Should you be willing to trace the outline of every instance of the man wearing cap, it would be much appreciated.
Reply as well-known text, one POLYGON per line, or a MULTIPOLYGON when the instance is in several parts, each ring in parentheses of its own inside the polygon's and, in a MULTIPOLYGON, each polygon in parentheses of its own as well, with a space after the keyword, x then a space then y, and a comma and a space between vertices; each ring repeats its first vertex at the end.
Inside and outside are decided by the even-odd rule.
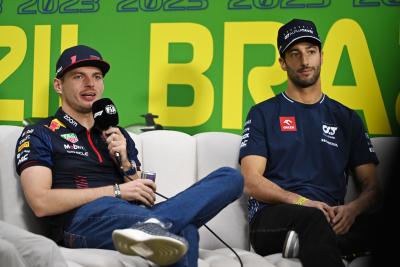
POLYGON ((250 195, 249 204, 250 240, 255 251, 263 256, 283 251, 283 257, 298 257, 304 267, 317 266, 344 266, 341 256, 358 255, 371 249, 370 233, 366 234, 366 212, 377 199, 377 181, 375 165, 378 161, 367 133, 359 116, 352 110, 325 95, 321 89, 320 73, 322 61, 321 42, 313 21, 294 19, 281 27, 278 32, 277 44, 280 56, 279 61, 282 69, 287 72, 288 82, 286 90, 272 98, 253 106, 249 112, 244 127, 240 153, 241 170, 245 180, 245 192, 250 195), (356 176, 361 185, 362 191, 358 198, 344 205, 348 172, 356 176))
POLYGON ((33 126, 26 127, 17 142, 15 159, 17 172, 21 177, 21 183, 28 203, 37 217, 45 217, 52 227, 53 238, 57 242, 71 248, 93 248, 116 249, 125 254, 142 256, 159 265, 190 266, 197 266, 199 237, 197 229, 214 216, 222 209, 241 195, 243 190, 243 179, 239 172, 231 168, 221 168, 213 172, 196 184, 169 200, 155 204, 155 195, 156 185, 151 179, 140 179, 140 164, 134 142, 126 131, 119 127, 111 127, 104 131, 94 128, 94 118, 92 112, 92 104, 102 97, 104 87, 103 78, 111 67, 96 50, 84 45, 78 45, 65 50, 57 62, 54 88, 62 100, 62 105, 55 115, 44 120, 33 126), (119 157, 118 162, 115 155, 118 151, 119 157), (196 196, 202 195, 201 200, 196 196))

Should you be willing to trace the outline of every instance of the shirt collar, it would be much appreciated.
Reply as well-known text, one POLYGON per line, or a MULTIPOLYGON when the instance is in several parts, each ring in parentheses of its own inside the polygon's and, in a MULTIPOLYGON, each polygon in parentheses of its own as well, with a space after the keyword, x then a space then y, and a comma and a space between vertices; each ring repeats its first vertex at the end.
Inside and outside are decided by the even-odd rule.
POLYGON ((72 130, 73 132, 78 133, 87 129, 81 125, 74 119, 69 115, 62 110, 62 108, 59 108, 56 113, 55 117, 60 121, 65 124, 68 128, 72 130))
MULTIPOLYGON (((285 100, 289 101, 291 103, 297 103, 305 105, 309 105, 307 104, 300 103, 294 100, 293 100, 288 96, 287 95, 285 92, 283 92, 281 93, 285 100)), ((310 105, 318 104, 322 104, 324 102, 326 95, 324 94, 323 93, 319 101, 313 104, 310 105)))

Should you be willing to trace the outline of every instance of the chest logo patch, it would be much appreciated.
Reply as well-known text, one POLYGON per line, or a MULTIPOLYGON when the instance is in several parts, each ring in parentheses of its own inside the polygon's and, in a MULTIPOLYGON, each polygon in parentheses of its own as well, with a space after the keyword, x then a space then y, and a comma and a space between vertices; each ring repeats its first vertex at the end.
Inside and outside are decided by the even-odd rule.
POLYGON ((281 131, 286 132, 290 132, 297 131, 297 128, 295 118, 294 116, 290 116, 286 117, 281 116, 279 117, 280 123, 280 127, 281 131))
POLYGON ((325 135, 332 136, 334 136, 338 128, 338 127, 328 125, 324 124, 322 125, 322 129, 325 135))
POLYGON ((53 119, 50 123, 50 125, 48 126, 46 125, 47 128, 54 132, 60 128, 60 127, 64 127, 65 129, 65 125, 57 119, 53 119))
POLYGON ((70 133, 66 134, 62 134, 61 137, 66 140, 72 143, 75 143, 79 141, 75 133, 70 133))

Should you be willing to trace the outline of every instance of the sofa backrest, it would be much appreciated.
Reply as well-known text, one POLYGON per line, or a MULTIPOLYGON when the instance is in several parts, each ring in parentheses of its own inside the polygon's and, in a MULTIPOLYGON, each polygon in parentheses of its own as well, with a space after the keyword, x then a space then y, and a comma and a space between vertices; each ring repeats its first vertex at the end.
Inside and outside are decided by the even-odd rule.
MULTIPOLYGON (((196 146, 195 139, 189 135, 178 131, 159 130, 155 131, 151 131, 140 134, 140 138, 142 149, 142 170, 147 171, 152 171, 156 172, 156 177, 157 191, 166 197, 170 197, 175 195, 179 192, 193 184, 197 180, 196 151, 196 146)), ((163 199, 157 196, 157 201, 162 201, 163 199)))
MULTIPOLYGON (((370 139, 371 140, 379 161, 377 168, 377 174, 379 181, 383 194, 387 188, 389 180, 396 179, 396 177, 392 177, 393 175, 392 169, 393 170, 397 161, 399 155, 400 141, 400 137, 375 137, 370 139)), ((350 178, 348 182, 347 195, 346 193, 345 201, 346 203, 356 198, 360 191, 360 186, 355 179, 350 178)))
MULTIPOLYGON (((174 131, 161 130, 147 132, 140 134, 131 134, 136 144, 144 170, 155 171, 157 175, 156 183, 158 187, 157 191, 169 197, 183 190, 212 171, 222 166, 239 167, 237 162, 241 136, 233 134, 220 132, 211 132, 198 134, 193 136, 180 132, 174 131)), ((19 178, 15 172, 14 154, 16 142, 22 130, 21 126, 0 126, 0 219, 37 233, 46 234, 46 230, 27 205, 20 187, 19 178)), ((245 249, 249 249, 247 215, 247 199, 244 194, 240 199, 234 202, 221 212, 207 224, 224 240, 233 247, 245 249)), ((400 137, 380 137, 371 139, 381 163, 378 167, 378 174, 381 182, 384 186, 390 177, 390 167, 395 164, 397 149, 400 143, 400 137)), ((208 249, 213 249, 225 246, 202 228, 200 232, 200 247, 208 249)), ((346 199, 349 200, 356 195, 356 190, 350 186, 346 199)), ((163 201, 159 197, 157 201, 163 201)))
MULTIPOLYGON (((188 187, 214 170, 220 167, 227 166, 239 169, 238 156, 241 136, 233 134, 220 132, 213 132, 203 133, 193 136, 181 132, 164 130, 145 132, 139 135, 131 134, 137 146, 141 145, 141 155, 142 169, 156 172, 157 176, 156 180, 158 192, 168 197, 173 196, 188 187)), ((215 232, 225 241, 236 248, 249 249, 247 215, 247 200, 244 195, 241 199, 236 201, 227 207, 207 224, 215 232)), ((224 246, 203 227, 200 229, 200 247, 207 249, 212 249, 219 248, 224 246)), ((161 197, 157 197, 157 201, 162 201, 161 197)))
MULTIPOLYGON (((197 150, 197 177, 200 179, 219 167, 226 166, 238 169, 240 168, 238 163, 239 151, 242 136, 234 134, 221 132, 206 132, 195 135, 197 150)), ((250 246, 248 234, 247 207, 247 197, 244 193, 242 197, 229 205, 210 221, 206 224, 232 247, 248 250, 250 246)), ((224 246, 208 231, 203 226, 200 230, 200 247, 210 249, 216 249, 224 246)))

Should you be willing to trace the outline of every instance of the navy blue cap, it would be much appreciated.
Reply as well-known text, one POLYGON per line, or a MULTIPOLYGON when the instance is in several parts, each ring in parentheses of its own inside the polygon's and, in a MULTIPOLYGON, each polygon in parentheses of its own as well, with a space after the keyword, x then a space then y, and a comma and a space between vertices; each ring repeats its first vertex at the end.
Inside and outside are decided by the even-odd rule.
POLYGON ((306 39, 311 42, 316 44, 321 48, 321 43, 315 24, 311 21, 298 19, 294 19, 284 25, 280 28, 279 28, 277 40, 278 49, 281 56, 283 56, 285 52, 291 45, 300 41, 304 41, 306 39))
POLYGON ((56 64, 56 77, 60 78, 68 71, 75 68, 85 66, 91 66, 98 67, 102 71, 103 77, 109 71, 110 65, 105 61, 103 59, 100 53, 94 49, 84 45, 79 45, 68 48, 62 52, 56 64))

